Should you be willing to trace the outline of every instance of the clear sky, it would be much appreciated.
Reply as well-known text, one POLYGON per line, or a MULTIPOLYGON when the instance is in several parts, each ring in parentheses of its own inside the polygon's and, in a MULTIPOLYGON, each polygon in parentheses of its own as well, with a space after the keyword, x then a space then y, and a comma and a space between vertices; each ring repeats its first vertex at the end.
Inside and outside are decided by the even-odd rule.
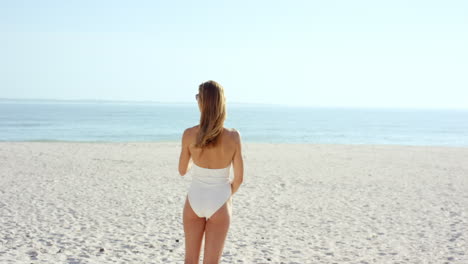
POLYGON ((167 102, 194 102, 198 86, 202 81, 213 79, 223 84, 228 102, 264 103, 317 106, 446 108, 468 108, 468 1, 439 0, 345 1, 293 1, 231 1, 60 1, 12 1, 0 1, 0 98, 94 99, 101 100, 145 100, 167 102))

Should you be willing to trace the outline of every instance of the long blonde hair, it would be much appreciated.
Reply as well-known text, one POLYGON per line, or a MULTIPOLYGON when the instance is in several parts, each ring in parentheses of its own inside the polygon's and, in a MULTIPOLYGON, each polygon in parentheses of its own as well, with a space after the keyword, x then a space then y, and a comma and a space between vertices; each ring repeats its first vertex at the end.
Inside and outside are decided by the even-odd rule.
POLYGON ((199 130, 196 138, 195 147, 203 148, 217 145, 220 134, 223 130, 224 122, 226 118, 226 102, 224 94, 224 88, 218 83, 212 80, 210 80, 199 85, 199 101, 201 112, 199 130))

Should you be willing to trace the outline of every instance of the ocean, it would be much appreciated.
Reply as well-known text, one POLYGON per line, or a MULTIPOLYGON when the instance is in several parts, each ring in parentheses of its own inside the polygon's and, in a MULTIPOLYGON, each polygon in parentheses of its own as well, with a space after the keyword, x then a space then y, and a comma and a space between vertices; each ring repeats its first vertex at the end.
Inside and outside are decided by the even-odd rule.
MULTIPOLYGON (((288 106, 228 103, 225 127, 234 128, 240 131, 243 142, 288 143, 364 144, 432 145, 447 146, 468 146, 468 110, 432 109, 339 108, 294 107, 288 106)), ((200 114, 196 102, 192 103, 121 102, 115 101, 78 101, 1 99, 0 104, 0 141, 69 141, 92 142, 180 141, 184 129, 198 124, 200 114)))

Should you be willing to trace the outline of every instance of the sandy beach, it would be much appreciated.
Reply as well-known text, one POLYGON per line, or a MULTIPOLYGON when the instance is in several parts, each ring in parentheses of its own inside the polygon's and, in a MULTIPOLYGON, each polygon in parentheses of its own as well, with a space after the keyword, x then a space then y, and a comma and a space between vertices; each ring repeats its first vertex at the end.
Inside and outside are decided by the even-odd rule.
MULTIPOLYGON (((424 146, 302 144, 244 143, 243 150, 245 171, 244 183, 233 198, 233 217, 221 263, 451 263, 468 263, 468 148, 424 146)), ((180 177, 177 170, 180 147, 178 142, 155 143, 0 142, 0 263, 183 263, 184 251, 184 236, 182 222, 182 210, 191 176, 180 177)))

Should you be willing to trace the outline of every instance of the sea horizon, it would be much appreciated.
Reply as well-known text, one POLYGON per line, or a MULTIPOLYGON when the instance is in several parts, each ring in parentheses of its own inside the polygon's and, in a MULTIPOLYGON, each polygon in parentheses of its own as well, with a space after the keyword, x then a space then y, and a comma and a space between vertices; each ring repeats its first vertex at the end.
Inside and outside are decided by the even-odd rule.
MULTIPOLYGON (((400 108, 293 106, 274 104, 227 102, 227 116, 224 127, 238 129, 241 133, 243 142, 262 143, 357 144, 378 144, 468 147, 468 109, 400 108)), ((199 124, 199 110, 195 102, 172 102, 107 100, 80 100, 0 98, 0 141, 25 142, 178 142, 185 128, 199 124)))
MULTIPOLYGON (((228 101, 226 105, 241 105, 264 106, 272 106, 296 108, 313 108, 336 109, 367 109, 371 110, 373 109, 380 110, 378 109, 393 110, 432 110, 436 111, 441 110, 468 112, 468 108, 452 107, 414 107, 406 106, 402 107, 388 106, 356 106, 350 105, 346 106, 338 105, 334 106, 326 105, 312 105, 290 104, 273 103, 251 102, 246 102, 228 101)), ((0 103, 5 102, 33 102, 56 103, 106 103, 110 104, 117 103, 142 104, 165 104, 172 105, 176 104, 189 105, 194 105, 196 102, 188 101, 168 101, 146 100, 137 100, 91 99, 65 99, 43 98, 0 98, 0 103)))

